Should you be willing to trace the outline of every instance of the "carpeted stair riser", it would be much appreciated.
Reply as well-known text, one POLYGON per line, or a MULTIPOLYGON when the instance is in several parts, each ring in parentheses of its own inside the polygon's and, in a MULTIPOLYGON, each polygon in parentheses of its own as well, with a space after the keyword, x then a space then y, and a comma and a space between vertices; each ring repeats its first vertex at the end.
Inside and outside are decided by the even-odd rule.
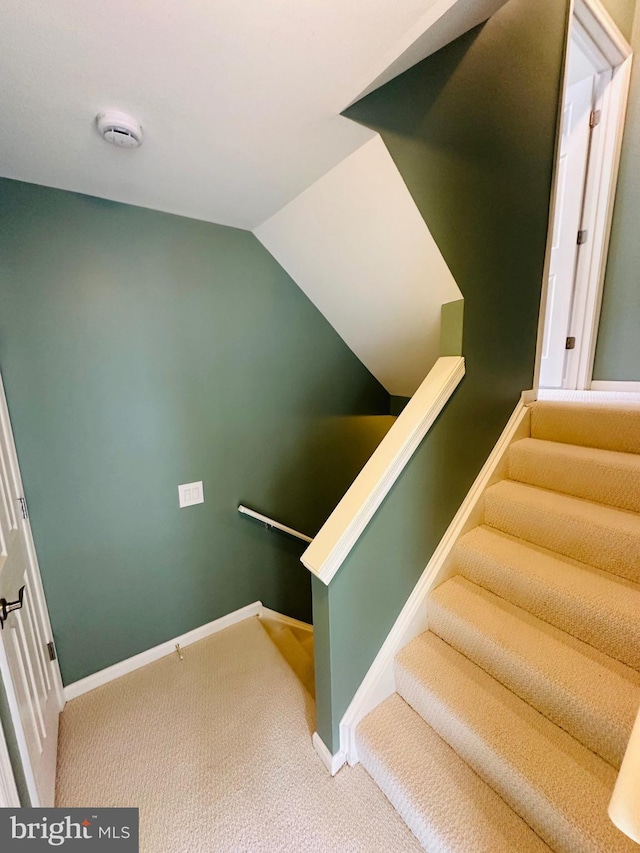
POLYGON ((526 438, 514 443, 509 450, 509 475, 510 479, 571 495, 633 512, 640 512, 640 455, 564 444, 531 438, 526 438))
POLYGON ((513 481, 501 481, 487 490, 485 497, 485 524, 518 538, 635 582, 640 581, 640 515, 513 481))
POLYGON ((432 591, 428 604, 428 621, 430 630, 605 760, 619 769, 640 702, 640 674, 463 578, 457 575, 432 591))
POLYGON ((357 727, 356 742, 360 761, 405 821, 425 850, 449 853, 545 853, 550 849, 527 825, 398 695, 394 694, 366 717, 357 727))
POLYGON ((402 651, 396 660, 396 682, 398 693, 537 833, 557 853, 637 853, 637 846, 613 826, 607 815, 607 807, 617 772, 608 764, 433 634, 428 631, 402 651))
POLYGON ((539 401, 531 405, 531 432, 532 438, 623 452, 640 454, 640 407, 634 406, 603 404, 567 403, 539 401))
POLYGON ((635 669, 640 671, 640 632, 637 627, 640 610, 640 586, 591 567, 560 558, 545 550, 525 543, 485 526, 468 531, 455 545, 453 556, 458 573, 495 594, 635 669))

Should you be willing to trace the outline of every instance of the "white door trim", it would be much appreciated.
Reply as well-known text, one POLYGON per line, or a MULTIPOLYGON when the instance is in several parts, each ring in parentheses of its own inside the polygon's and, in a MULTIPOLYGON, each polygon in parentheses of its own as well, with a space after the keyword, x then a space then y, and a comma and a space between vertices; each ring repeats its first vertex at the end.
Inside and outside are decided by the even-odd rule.
POLYGON ((10 759, 4 731, 0 721, 0 808, 16 808, 21 806, 13 770, 10 759))
POLYGON ((633 393, 640 394, 640 381, 620 381, 592 380, 590 387, 590 391, 633 393))
POLYGON ((589 36, 613 67, 619 66, 632 55, 632 48, 600 0, 574 0, 572 12, 589 36))
MULTIPOLYGON (((603 56, 611 68, 611 81, 603 90, 598 107, 601 111, 600 124, 594 129, 585 196, 585 226, 589 232, 589 239, 578 258, 576 299, 572 316, 570 333, 576 337, 576 348, 569 362, 565 388, 582 390, 590 388, 592 376, 614 206, 631 72, 632 50, 599 0, 574 0, 570 19, 583 40, 589 39, 597 52, 603 56)), ((556 205, 559 145, 554 170, 547 245, 538 330, 534 388, 538 390, 546 313, 548 276, 556 205)), ((568 39, 566 61, 570 44, 568 39)))

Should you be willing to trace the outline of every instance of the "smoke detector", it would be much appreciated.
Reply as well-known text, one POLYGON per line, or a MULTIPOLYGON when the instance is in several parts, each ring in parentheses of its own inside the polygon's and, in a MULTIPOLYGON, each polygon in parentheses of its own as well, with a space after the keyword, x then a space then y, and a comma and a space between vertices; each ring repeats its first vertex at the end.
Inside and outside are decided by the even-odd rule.
POLYGON ((134 118, 126 113, 115 110, 106 110, 96 116, 96 123, 98 131, 103 139, 119 147, 128 148, 137 148, 142 144, 143 136, 141 124, 134 118))

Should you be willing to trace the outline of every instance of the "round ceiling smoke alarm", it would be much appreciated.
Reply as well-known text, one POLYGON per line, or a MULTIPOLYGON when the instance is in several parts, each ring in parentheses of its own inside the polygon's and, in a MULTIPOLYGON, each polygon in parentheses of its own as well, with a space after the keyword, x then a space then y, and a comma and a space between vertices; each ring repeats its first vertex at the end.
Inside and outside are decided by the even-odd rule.
POLYGON ((108 110, 99 114, 96 118, 97 128, 103 139, 119 147, 128 148, 137 148, 142 144, 143 134, 141 125, 135 118, 125 113, 115 110, 108 110))

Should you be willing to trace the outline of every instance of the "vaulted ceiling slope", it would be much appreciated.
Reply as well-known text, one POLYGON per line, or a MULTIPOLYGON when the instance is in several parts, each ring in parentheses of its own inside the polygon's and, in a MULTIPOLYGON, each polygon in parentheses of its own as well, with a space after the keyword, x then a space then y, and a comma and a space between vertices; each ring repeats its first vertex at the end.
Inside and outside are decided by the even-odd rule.
POLYGON ((505 0, 271 0, 181 0, 4 0, 0 6, 0 175, 244 228, 256 227, 373 137, 369 130, 339 115, 361 93, 404 70, 493 13, 505 0), (142 123, 146 140, 138 151, 125 151, 106 144, 98 136, 93 121, 98 112, 110 106, 133 113, 142 123))
POLYGON ((302 289, 367 368, 391 394, 405 397, 412 396, 440 355, 441 308, 444 303, 460 300, 462 294, 382 139, 378 134, 254 231, 258 238, 302 289))

